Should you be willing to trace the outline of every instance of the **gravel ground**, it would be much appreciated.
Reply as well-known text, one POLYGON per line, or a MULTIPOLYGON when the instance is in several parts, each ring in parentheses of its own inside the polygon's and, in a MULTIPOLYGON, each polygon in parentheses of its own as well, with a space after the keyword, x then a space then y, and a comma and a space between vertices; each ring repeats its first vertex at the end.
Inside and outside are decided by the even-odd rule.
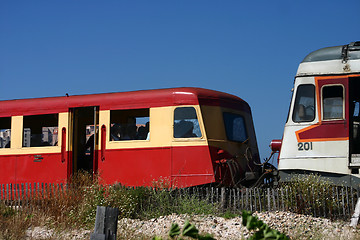
MULTIPOLYGON (((201 233, 210 233, 215 239, 245 239, 249 237, 251 233, 243 226, 241 217, 226 219, 219 217, 204 215, 171 215, 153 219, 146 221, 142 221, 135 219, 121 219, 118 223, 118 237, 122 239, 150 239, 154 236, 160 236, 168 240, 167 234, 172 223, 178 223, 181 229, 187 219, 198 228, 201 233)), ((349 222, 341 222, 339 221, 333 222, 327 219, 313 217, 287 212, 265 212, 257 213, 256 211, 255 215, 266 223, 272 228, 276 229, 281 232, 286 234, 293 239, 360 239, 360 230, 349 227, 349 222)), ((91 231, 87 230, 80 230, 68 232, 57 232, 54 230, 41 227, 27 230, 27 239, 89 239, 91 231)))

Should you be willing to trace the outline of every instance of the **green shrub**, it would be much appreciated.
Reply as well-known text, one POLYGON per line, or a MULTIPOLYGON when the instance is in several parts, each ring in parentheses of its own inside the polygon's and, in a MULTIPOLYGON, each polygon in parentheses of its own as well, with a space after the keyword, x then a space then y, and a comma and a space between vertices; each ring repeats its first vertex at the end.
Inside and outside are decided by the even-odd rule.
POLYGON ((227 209, 226 211, 219 215, 222 217, 226 219, 230 219, 238 217, 240 215, 238 211, 234 210, 227 209))
POLYGON ((96 212, 97 206, 106 206, 120 209, 119 210, 119 217, 133 217, 136 215, 137 205, 137 197, 134 191, 128 188, 118 185, 110 186, 102 185, 97 182, 93 182, 90 186, 83 186, 77 191, 81 192, 81 196, 78 203, 74 205, 71 211, 70 217, 76 222, 80 222, 86 225, 94 223, 96 216, 96 212))
POLYGON ((4 203, 0 202, 0 216, 3 218, 7 218, 15 215, 16 213, 16 211, 11 207, 5 205, 4 203))
POLYGON ((135 188, 118 185, 103 185, 98 181, 88 181, 89 176, 83 175, 74 177, 72 183, 67 192, 68 197, 77 200, 69 208, 69 217, 72 223, 81 223, 89 226, 94 223, 96 215, 96 208, 98 205, 103 206, 107 206, 119 209, 119 218, 125 217, 134 218, 146 219, 168 215, 175 213, 180 214, 213 214, 217 213, 217 205, 209 203, 206 199, 201 199, 195 195, 190 195, 188 191, 184 193, 178 189, 170 189, 165 181, 157 182, 154 187, 137 187, 135 188))
POLYGON ((150 191, 150 196, 147 202, 147 205, 145 205, 144 212, 142 212, 140 218, 149 218, 162 216, 171 214, 173 209, 174 209, 175 201, 174 197, 172 195, 172 191, 164 188, 151 188, 150 191))
POLYGON ((312 174, 307 175, 293 175, 292 181, 285 186, 285 190, 288 192, 289 196, 288 205, 290 206, 290 210, 298 213, 303 214, 313 215, 317 212, 322 213, 330 213, 334 211, 337 206, 336 201, 333 197, 334 196, 333 187, 330 181, 318 175, 312 174))
POLYGON ((272 229, 266 224, 254 216, 252 216, 251 212, 247 211, 243 211, 242 216, 242 222, 244 226, 246 226, 247 230, 254 231, 254 234, 248 239, 253 240, 262 240, 269 239, 286 240, 290 239, 290 238, 276 230, 272 229))
MULTIPOLYGON (((170 229, 168 234, 171 239, 182 239, 182 237, 186 237, 194 239, 205 240, 216 240, 209 234, 204 234, 206 235, 199 234, 199 230, 192 224, 191 225, 187 219, 182 230, 180 228, 178 224, 177 223, 173 223, 170 229)), ((157 236, 152 239, 154 240, 162 240, 162 238, 157 236)))
POLYGON ((218 209, 217 204, 212 204, 207 201, 207 199, 201 199, 197 196, 188 194, 190 195, 186 195, 179 197, 175 199, 175 205, 173 211, 174 213, 181 214, 200 214, 211 215, 216 214, 218 213, 218 209))

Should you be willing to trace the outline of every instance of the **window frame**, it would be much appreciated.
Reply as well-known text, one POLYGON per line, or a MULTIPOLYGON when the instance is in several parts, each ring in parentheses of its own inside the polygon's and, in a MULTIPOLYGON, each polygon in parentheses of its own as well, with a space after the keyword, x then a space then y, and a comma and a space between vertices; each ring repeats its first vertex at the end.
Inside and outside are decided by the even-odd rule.
POLYGON ((10 149, 12 146, 11 147, 12 143, 11 138, 12 132, 11 134, 12 130, 12 120, 11 116, 7 117, 0 117, 3 119, 8 118, 10 121, 10 127, 8 128, 1 128, 3 126, 0 126, 0 131, 1 130, 10 130, 10 136, 9 147, 0 147, 0 151, 2 149, 10 149))
MULTIPOLYGON (((135 142, 144 141, 149 142, 151 138, 151 134, 150 131, 151 127, 149 126, 148 128, 147 137, 144 139, 121 139, 121 132, 120 135, 120 139, 116 140, 112 140, 112 134, 113 136, 112 129, 112 124, 117 124, 117 127, 120 132, 121 130, 121 123, 112 121, 112 113, 117 112, 119 112, 119 116, 120 116, 122 111, 124 112, 139 111, 147 111, 147 116, 135 116, 135 118, 147 118, 149 125, 152 124, 151 123, 151 119, 150 117, 151 113, 151 108, 136 108, 132 109, 111 109, 109 112, 109 134, 106 140, 108 142, 111 144, 117 143, 130 142, 135 142)), ((138 133, 139 128, 137 128, 136 131, 138 133)), ((128 117, 131 115, 127 114, 129 115, 124 115, 128 117)), ((125 127, 129 127, 129 123, 126 124, 128 126, 125 127)), ((130 116, 133 117, 134 117, 134 116, 130 116)), ((126 123, 122 123, 123 124, 124 124, 126 123)))
MULTIPOLYGON (((45 113, 47 114, 43 114, 25 115, 22 118, 22 120, 21 139, 21 148, 25 149, 40 148, 55 148, 59 147, 59 141, 61 137, 62 136, 58 134, 61 133, 60 122, 60 118, 59 113, 45 113), (41 126, 41 128, 46 127, 56 127, 57 129, 57 144, 55 145, 43 145, 31 146, 31 140, 30 141, 30 146, 26 146, 24 145, 24 141, 25 129, 30 127, 25 126, 25 118, 30 117, 40 116, 44 116, 45 115, 56 115, 57 120, 56 125, 57 126, 41 126)), ((43 136, 42 135, 43 133, 41 132, 41 140, 43 136)), ((31 139, 31 135, 30 134, 30 139, 31 139)))
POLYGON ((317 104, 316 103, 317 99, 316 98, 316 87, 314 84, 310 83, 303 83, 305 84, 300 84, 296 87, 296 91, 293 98, 293 104, 291 116, 292 122, 295 123, 299 124, 304 123, 308 123, 312 122, 316 120, 317 104), (303 86, 312 86, 313 88, 313 99, 314 105, 313 103, 314 111, 313 109, 314 115, 313 113, 313 118, 308 120, 295 120, 297 103, 297 99, 299 92, 299 88, 303 86))
POLYGON ((343 84, 326 84, 321 87, 321 107, 321 120, 324 121, 340 121, 345 120, 345 88, 343 84), (338 86, 342 87, 342 118, 336 118, 326 119, 324 118, 325 114, 324 110, 324 93, 323 95, 324 88, 331 87, 335 87, 333 86, 338 86))
POLYGON ((204 131, 202 125, 203 124, 202 121, 201 114, 199 114, 198 108, 195 106, 188 105, 184 105, 184 106, 175 106, 172 112, 172 137, 174 141, 182 141, 187 140, 185 141, 191 140, 195 140, 204 139, 204 131), (195 111, 196 117, 199 127, 199 129, 201 136, 191 137, 175 137, 175 113, 176 109, 180 109, 178 108, 193 108, 195 111))
POLYGON ((292 111, 291 113, 292 102, 295 101, 294 97, 295 93, 294 95, 295 92, 293 87, 291 90, 290 104, 289 102, 287 117, 286 118, 286 122, 287 124, 290 120, 291 119, 292 121, 292 113, 291 115, 292 111))
MULTIPOLYGON (((248 130, 245 116, 244 116, 241 114, 231 112, 223 111, 222 114, 224 125, 225 132, 226 138, 229 141, 241 143, 246 142, 249 138, 248 130), (228 134, 228 130, 226 126, 227 126, 225 120, 225 114, 229 114, 239 116, 237 117, 241 117, 243 124, 243 125, 245 132, 246 139, 242 141, 235 140, 234 138, 232 139, 229 138, 228 134)), ((233 127, 232 130, 234 129, 233 127)))

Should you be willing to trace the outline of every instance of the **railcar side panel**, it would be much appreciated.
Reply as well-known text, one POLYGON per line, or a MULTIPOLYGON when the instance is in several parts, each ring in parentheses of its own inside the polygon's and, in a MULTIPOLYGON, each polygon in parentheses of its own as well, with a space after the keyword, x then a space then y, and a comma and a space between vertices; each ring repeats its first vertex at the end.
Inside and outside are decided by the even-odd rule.
POLYGON ((165 147, 163 148, 154 148, 132 149, 117 149, 107 150, 104 161, 101 160, 98 162, 100 178, 108 184, 120 183, 129 186, 152 186, 157 181, 163 179, 170 180, 171 172, 171 151, 170 147, 165 147))
POLYGON ((15 183, 16 174, 15 176, 16 168, 16 156, 11 155, 7 155, 5 156, 1 156, 0 159, 0 168, 1 172, 0 177, 0 184, 9 183, 15 183))
POLYGON ((53 183, 58 182, 62 182, 67 179, 66 168, 67 168, 66 163, 61 162, 61 154, 35 154, 33 155, 20 155, 16 156, 16 183, 37 182, 53 183))
POLYGON ((172 181, 176 187, 186 187, 196 185, 200 185, 209 183, 214 182, 214 174, 212 164, 212 160, 207 146, 184 146, 182 147, 172 147, 172 156, 171 175, 172 181))
POLYGON ((66 180, 67 176, 66 172, 67 166, 66 162, 61 162, 61 158, 60 154, 46 154, 43 153, 39 154, 32 154, 10 155, 0 157, 0 168, 2 173, 0 176, 0 183, 13 183, 40 182, 63 182, 66 180))

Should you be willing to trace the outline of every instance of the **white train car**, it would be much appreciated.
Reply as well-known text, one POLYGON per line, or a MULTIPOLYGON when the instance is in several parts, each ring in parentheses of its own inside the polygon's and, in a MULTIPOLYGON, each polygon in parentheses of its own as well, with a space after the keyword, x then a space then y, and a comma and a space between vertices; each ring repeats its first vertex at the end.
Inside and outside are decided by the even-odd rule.
POLYGON ((282 140, 273 140, 271 144, 272 151, 279 151, 278 162, 278 167, 280 175, 280 179, 286 181, 290 180, 294 173, 299 174, 315 173, 329 178, 337 184, 352 186, 360 186, 360 176, 359 172, 360 164, 360 72, 360 42, 354 42, 347 45, 323 48, 313 52, 306 56, 299 66, 295 79, 293 93, 287 121, 285 126, 282 140))

